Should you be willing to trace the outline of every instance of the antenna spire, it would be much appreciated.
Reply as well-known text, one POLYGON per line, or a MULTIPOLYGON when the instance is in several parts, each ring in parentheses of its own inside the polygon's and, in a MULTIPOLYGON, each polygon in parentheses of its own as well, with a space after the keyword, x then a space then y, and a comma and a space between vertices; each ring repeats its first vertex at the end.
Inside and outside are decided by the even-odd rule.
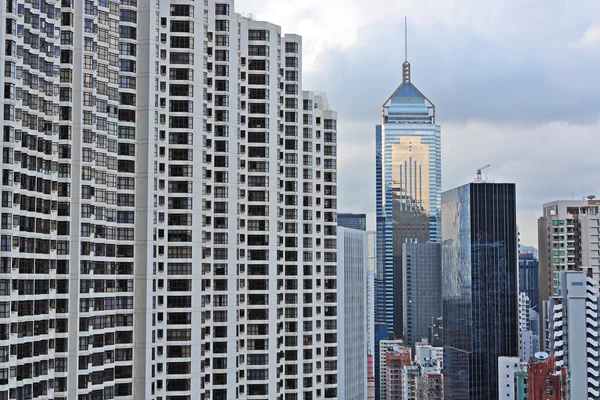
POLYGON ((408 50, 407 46, 408 48, 407 42, 408 44, 407 37, 407 18, 405 15, 405 62, 408 61, 407 52, 408 50))
POLYGON ((408 51, 407 29, 407 18, 405 15, 405 60, 403 64, 403 82, 405 83, 410 82, 410 64, 408 61, 408 55, 407 57, 408 51))

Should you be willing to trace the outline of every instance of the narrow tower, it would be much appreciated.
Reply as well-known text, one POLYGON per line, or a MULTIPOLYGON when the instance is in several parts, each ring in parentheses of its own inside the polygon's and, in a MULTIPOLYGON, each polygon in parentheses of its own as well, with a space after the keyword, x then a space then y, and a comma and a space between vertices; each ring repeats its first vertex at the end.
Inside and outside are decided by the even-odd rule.
POLYGON ((404 243, 417 243, 436 242, 440 241, 441 151, 441 139, 440 126, 435 124, 435 108, 432 102, 411 83, 411 72, 408 60, 408 36, 405 24, 405 59, 402 65, 402 82, 382 106, 382 123, 376 127, 376 167, 377 241, 377 286, 376 322, 385 323, 388 335, 397 336, 404 335, 403 319, 402 264, 402 248, 404 243))

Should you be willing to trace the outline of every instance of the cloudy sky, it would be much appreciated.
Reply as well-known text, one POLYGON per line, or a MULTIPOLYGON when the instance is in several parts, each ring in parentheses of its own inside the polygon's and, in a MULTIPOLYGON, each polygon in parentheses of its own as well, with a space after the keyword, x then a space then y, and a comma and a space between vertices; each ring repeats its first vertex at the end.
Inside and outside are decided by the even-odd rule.
POLYGON ((591 194, 599 195, 600 162, 600 0, 236 0, 236 11, 253 13, 257 18, 281 25, 284 33, 298 33, 304 37, 304 89, 326 91, 331 106, 338 110, 339 212, 367 212, 372 221, 375 208, 375 187, 374 126, 380 122, 381 105, 401 81, 401 64, 404 58, 404 15, 409 21, 409 60, 412 66, 412 82, 436 105, 437 121, 442 127, 443 167, 443 190, 472 181, 478 167, 489 164, 488 178, 497 182, 517 182, 519 223, 523 243, 537 246, 536 221, 543 203, 559 199, 579 198, 591 194))

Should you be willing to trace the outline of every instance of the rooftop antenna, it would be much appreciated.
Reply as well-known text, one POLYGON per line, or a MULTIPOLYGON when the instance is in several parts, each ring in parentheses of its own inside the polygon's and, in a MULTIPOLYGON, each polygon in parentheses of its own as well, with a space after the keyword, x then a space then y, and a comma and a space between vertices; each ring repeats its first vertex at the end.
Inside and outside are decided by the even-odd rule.
POLYGON ((477 176, 475 182, 482 182, 482 171, 485 169, 489 168, 491 165, 490 166, 489 164, 477 169, 477 176))
POLYGON ((405 15, 405 61, 408 61, 407 52, 407 18, 405 15))
POLYGON ((405 15, 405 60, 403 64, 403 83, 407 83, 410 82, 410 64, 408 61, 407 52, 408 48, 407 33, 407 18, 405 15))

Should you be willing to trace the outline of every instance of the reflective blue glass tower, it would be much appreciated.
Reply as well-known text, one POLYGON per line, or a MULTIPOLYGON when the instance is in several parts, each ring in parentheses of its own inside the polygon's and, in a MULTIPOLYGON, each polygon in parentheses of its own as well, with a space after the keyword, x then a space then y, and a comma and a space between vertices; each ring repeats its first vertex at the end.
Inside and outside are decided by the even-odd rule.
POLYGON ((403 81, 382 107, 382 124, 376 127, 376 185, 378 272, 376 317, 387 324, 389 331, 402 336, 402 317, 401 313, 403 301, 401 290, 402 242, 440 242, 441 156, 441 137, 440 126, 435 124, 435 107, 411 82, 410 65, 407 60, 403 65, 403 81))
MULTIPOLYGON (((441 192, 441 137, 440 126, 435 124, 435 107, 411 82, 409 61, 404 61, 403 66, 403 82, 382 106, 382 124, 376 126, 376 235, 377 258, 375 322, 387 327, 381 334, 390 337, 403 335, 402 252, 402 243, 429 242, 439 242, 441 237, 440 220, 441 192)), ((376 373, 376 389, 379 396, 380 375, 376 373)), ((379 366, 379 352, 375 351, 376 366, 379 366)))

